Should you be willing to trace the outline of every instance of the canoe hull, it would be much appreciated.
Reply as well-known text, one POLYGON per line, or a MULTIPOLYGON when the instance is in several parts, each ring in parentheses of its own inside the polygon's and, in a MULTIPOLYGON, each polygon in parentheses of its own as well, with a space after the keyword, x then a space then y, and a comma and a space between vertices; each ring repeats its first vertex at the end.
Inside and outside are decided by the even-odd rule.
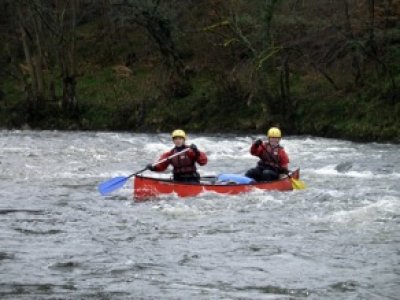
MULTIPOLYGON (((214 184, 203 182, 205 183, 184 183, 176 182, 166 179, 153 178, 137 175, 134 179, 134 197, 136 201, 145 201, 156 197, 162 195, 172 194, 181 197, 193 197, 205 192, 214 192, 220 194, 234 195, 249 192, 255 189, 265 190, 288 191, 294 190, 290 178, 286 177, 275 181, 249 184, 214 184)), ((299 179, 299 170, 296 170, 291 176, 295 179, 299 179)))

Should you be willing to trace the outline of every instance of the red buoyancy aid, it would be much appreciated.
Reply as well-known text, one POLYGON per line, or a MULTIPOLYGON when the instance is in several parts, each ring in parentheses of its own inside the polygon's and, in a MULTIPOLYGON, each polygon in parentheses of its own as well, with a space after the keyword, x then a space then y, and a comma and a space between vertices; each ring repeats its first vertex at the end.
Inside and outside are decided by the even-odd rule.
POLYGON ((279 155, 280 149, 284 149, 279 144, 278 146, 273 148, 269 143, 263 143, 263 149, 259 156, 260 159, 259 164, 261 166, 268 167, 272 167, 274 170, 279 171, 281 167, 280 157, 279 155))
MULTIPOLYGON (((188 156, 188 152, 185 152, 172 158, 171 161, 172 166, 174 167, 173 172, 175 174, 195 173, 197 170, 195 164, 196 160, 188 156)), ((170 151, 170 155, 172 155, 178 152, 182 151, 182 149, 178 150, 175 148, 170 151)), ((185 148, 189 148, 185 146, 185 148)))

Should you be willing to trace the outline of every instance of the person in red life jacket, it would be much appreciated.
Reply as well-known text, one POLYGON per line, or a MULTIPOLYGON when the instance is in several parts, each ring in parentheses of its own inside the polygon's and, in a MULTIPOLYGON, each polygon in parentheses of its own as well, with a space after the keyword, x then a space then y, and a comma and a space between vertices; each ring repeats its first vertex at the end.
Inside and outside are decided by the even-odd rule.
POLYGON ((154 166, 151 164, 147 165, 147 169, 152 171, 161 172, 167 169, 169 165, 173 165, 173 177, 174 181, 187 182, 200 182, 200 176, 198 172, 197 173, 196 163, 202 166, 207 163, 207 157, 205 153, 198 150, 197 146, 194 143, 189 146, 185 145, 186 135, 183 130, 177 129, 172 132, 172 139, 175 147, 161 156, 159 160, 164 159, 172 155, 185 149, 189 148, 191 149, 164 162, 154 166))
POLYGON ((260 139, 256 140, 252 145, 250 151, 251 154, 260 158, 257 164, 257 167, 251 169, 246 172, 245 176, 252 178, 257 181, 268 181, 277 180, 280 173, 288 174, 288 168, 289 160, 288 156, 283 147, 279 145, 281 138, 281 130, 275 127, 273 127, 268 130, 267 137, 268 135, 268 141, 264 142, 260 139))

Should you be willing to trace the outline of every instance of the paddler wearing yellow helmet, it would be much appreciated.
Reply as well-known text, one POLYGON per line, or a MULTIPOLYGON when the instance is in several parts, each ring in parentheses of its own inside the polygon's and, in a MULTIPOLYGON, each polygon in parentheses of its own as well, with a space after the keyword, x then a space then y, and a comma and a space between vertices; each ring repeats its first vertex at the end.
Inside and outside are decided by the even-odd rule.
POLYGON ((287 154, 284 149, 280 144, 282 136, 281 130, 277 127, 271 127, 267 133, 267 141, 265 141, 258 139, 251 145, 250 152, 253 156, 257 156, 259 160, 256 167, 248 170, 245 175, 257 181, 270 181, 277 180, 280 174, 287 174, 288 172, 289 159, 287 154))
POLYGON ((195 144, 186 145, 187 136, 184 130, 180 129, 176 129, 171 134, 171 136, 174 146, 171 150, 162 154, 158 161, 160 161, 168 157, 177 153, 181 153, 181 154, 154 166, 151 164, 147 165, 147 169, 152 171, 161 172, 167 169, 170 164, 173 168, 173 175, 174 181, 185 182, 200 182, 200 176, 197 170, 196 164, 202 166, 207 164, 207 157, 205 153, 199 150, 195 144))

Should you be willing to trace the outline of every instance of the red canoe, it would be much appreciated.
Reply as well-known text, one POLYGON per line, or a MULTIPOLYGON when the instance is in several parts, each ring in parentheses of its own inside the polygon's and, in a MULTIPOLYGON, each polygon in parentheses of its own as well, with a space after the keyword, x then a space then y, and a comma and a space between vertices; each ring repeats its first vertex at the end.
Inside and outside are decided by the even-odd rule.
MULTIPOLYGON (((180 197, 191 197, 196 196, 204 192, 213 192, 221 194, 229 194, 233 195, 248 192, 256 189, 267 190, 290 191, 294 189, 290 178, 286 176, 278 180, 270 182, 262 182, 246 184, 237 184, 215 183, 204 181, 199 182, 201 183, 187 183, 175 182, 169 179, 154 178, 137 175, 134 180, 134 198, 138 201, 144 201, 161 195, 170 194, 174 194, 180 197)), ((299 168, 290 175, 294 179, 299 179, 299 168)))

